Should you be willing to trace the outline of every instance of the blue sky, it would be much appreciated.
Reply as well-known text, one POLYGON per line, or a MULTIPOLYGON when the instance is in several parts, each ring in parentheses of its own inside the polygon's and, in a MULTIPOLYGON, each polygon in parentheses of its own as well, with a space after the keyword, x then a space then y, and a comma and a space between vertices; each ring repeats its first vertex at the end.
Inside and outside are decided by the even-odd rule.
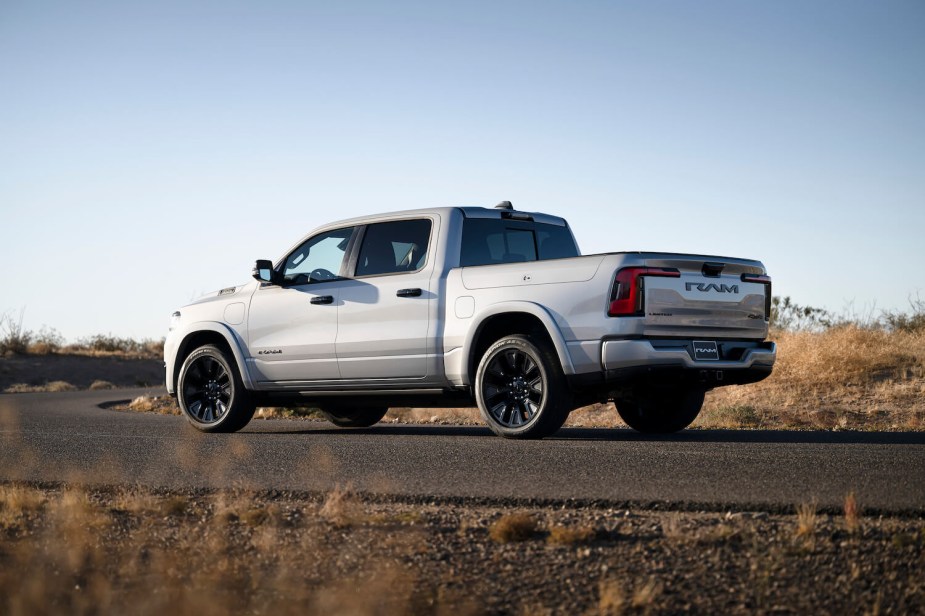
POLYGON ((2 0, 0 9, 0 253, 7 270, 0 292, 0 313, 25 311, 26 327, 54 326, 69 338, 108 332, 123 336, 161 337, 170 311, 205 292, 247 280, 255 258, 276 258, 303 234, 329 220, 397 209, 449 205, 491 205, 508 198, 519 208, 567 216, 584 252, 649 249, 753 257, 764 261, 775 281, 775 292, 805 304, 858 312, 906 307, 908 296, 925 290, 925 2, 336 2, 41 2, 2 0))

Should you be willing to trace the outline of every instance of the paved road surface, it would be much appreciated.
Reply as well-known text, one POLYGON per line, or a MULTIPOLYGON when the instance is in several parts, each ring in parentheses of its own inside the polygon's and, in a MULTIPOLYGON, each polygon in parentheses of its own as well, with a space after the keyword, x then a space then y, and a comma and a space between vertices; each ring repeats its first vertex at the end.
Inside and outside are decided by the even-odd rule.
POLYGON ((260 489, 328 490, 337 484, 350 484, 358 490, 408 497, 448 497, 561 501, 571 499, 640 504, 657 502, 680 506, 776 508, 814 500, 821 506, 837 507, 852 489, 862 505, 879 510, 925 512, 925 433, 790 432, 786 431, 688 431, 669 437, 650 438, 625 429, 563 429, 550 440, 519 442, 494 437, 486 428, 386 424, 363 430, 341 430, 322 422, 254 420, 243 432, 230 435, 200 434, 179 417, 121 412, 97 407, 103 401, 130 398, 144 390, 0 395, 0 479, 112 483, 135 482, 164 487, 240 487, 260 489))

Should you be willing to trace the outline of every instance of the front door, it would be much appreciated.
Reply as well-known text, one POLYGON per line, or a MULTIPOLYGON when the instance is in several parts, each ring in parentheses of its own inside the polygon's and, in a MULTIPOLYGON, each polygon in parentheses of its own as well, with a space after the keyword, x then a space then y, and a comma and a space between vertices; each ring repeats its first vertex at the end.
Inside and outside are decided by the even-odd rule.
POLYGON ((254 376, 263 387, 283 386, 311 382, 335 380, 340 378, 335 347, 342 288, 345 282, 341 276, 347 250, 355 228, 347 227, 313 236, 293 251, 281 265, 282 283, 278 285, 264 284, 252 296, 248 320, 248 343, 254 376))

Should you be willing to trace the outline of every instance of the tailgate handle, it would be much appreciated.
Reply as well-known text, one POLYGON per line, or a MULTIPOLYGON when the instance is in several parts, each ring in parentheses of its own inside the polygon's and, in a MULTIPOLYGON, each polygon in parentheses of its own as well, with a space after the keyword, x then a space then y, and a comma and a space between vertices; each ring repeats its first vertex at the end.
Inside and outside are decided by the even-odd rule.
POLYGON ((418 288, 409 288, 407 289, 401 289, 397 291, 396 295, 399 297, 420 297, 422 294, 422 289, 418 288))
POLYGON ((321 296, 315 296, 311 298, 310 302, 315 305, 328 304, 333 304, 333 296, 327 295, 321 296))
POLYGON ((706 277, 719 277, 722 271, 725 266, 725 263, 711 262, 705 262, 702 267, 702 275, 706 277))

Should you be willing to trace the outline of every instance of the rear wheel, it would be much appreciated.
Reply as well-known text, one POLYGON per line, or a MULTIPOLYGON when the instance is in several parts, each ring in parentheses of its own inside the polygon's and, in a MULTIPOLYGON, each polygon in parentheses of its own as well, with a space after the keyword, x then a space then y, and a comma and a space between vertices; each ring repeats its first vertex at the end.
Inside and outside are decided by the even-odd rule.
POLYGON ((636 430, 645 433, 664 434, 677 432, 687 427, 695 420, 701 409, 704 402, 705 394, 704 390, 679 389, 664 391, 643 391, 615 400, 615 406, 623 421, 636 430))
POLYGON ((327 420, 339 427, 368 427, 374 425, 380 421, 388 411, 388 407, 350 407, 326 406, 320 410, 327 420))
POLYGON ((178 404, 193 427, 206 432, 233 432, 241 429, 250 421, 256 408, 244 386, 234 361, 224 350, 214 345, 205 345, 196 349, 184 360, 179 373, 177 392, 178 404))
POLYGON ((562 426, 570 411, 571 394, 557 357, 546 343, 524 336, 516 335, 501 339, 488 348, 481 360, 476 373, 475 394, 482 417, 494 433, 507 438, 541 438, 553 434, 562 426))

